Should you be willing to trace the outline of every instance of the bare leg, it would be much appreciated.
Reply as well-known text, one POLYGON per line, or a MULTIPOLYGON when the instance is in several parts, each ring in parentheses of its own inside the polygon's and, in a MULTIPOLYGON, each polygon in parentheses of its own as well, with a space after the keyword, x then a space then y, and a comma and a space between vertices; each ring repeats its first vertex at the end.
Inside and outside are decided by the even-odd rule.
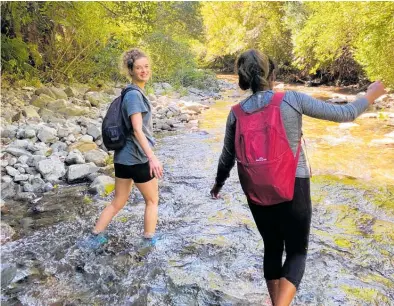
POLYGON ((105 208, 101 214, 94 228, 93 233, 97 234, 105 230, 108 225, 111 221, 114 216, 124 207, 129 197, 133 184, 133 179, 127 179, 115 178, 115 196, 110 205, 105 208))
POLYGON ((159 201, 158 192, 158 179, 154 178, 146 183, 136 183, 137 187, 143 196, 146 204, 144 218, 144 235, 146 238, 150 238, 154 235, 156 228, 158 217, 158 199, 159 201))
POLYGON ((266 280, 266 282, 269 293, 272 303, 272 305, 276 306, 276 304, 275 302, 277 298, 279 291, 279 279, 274 279, 276 280, 266 280))
POLYGON ((289 306, 292 301, 293 300, 296 293, 296 287, 290 282, 285 278, 281 278, 279 282, 279 291, 276 300, 275 306, 289 306))

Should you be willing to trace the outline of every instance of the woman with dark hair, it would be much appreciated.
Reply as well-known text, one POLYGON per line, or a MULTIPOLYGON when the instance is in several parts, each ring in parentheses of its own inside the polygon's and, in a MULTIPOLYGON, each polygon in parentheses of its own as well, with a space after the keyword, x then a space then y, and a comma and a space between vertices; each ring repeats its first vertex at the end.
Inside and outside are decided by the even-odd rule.
MULTIPOLYGON (((240 88, 244 90, 251 89, 253 94, 232 108, 227 120, 223 151, 219 160, 216 181, 211 191, 211 196, 216 199, 237 158, 238 170, 241 184, 246 196, 254 219, 264 242, 264 275, 273 306, 280 306, 289 305, 293 299, 304 273, 307 253, 312 211, 310 192, 310 172, 301 142, 302 132, 302 115, 338 122, 346 122, 355 120, 371 104, 378 98, 386 92, 381 82, 374 82, 368 88, 366 95, 346 105, 333 105, 313 98, 305 94, 291 91, 280 94, 273 91, 275 76, 275 65, 268 57, 256 50, 248 50, 240 55, 236 64, 240 88), (274 178, 291 181, 291 196, 281 201, 273 196, 281 186, 275 186, 265 194, 256 190, 249 192, 251 188, 245 181, 250 180, 249 174, 264 180, 267 174, 249 170, 242 162, 243 157, 240 153, 244 148, 240 148, 246 139, 236 139, 240 135, 237 129, 241 129, 241 117, 263 112, 272 108, 277 105, 279 120, 283 122, 279 128, 284 130, 282 139, 278 138, 271 143, 266 144, 268 152, 278 142, 284 139, 294 166, 292 177, 274 178), (282 257, 285 248, 286 258, 282 265, 282 257)), ((251 161, 251 164, 267 161, 267 158, 260 157, 251 161)), ((249 130, 249 137, 257 138, 255 130, 249 130)), ((268 160, 272 165, 277 159, 268 160)), ((252 150, 258 151, 260 148, 253 147, 252 150)))
POLYGON ((155 240, 154 236, 158 217, 158 179, 162 177, 163 173, 163 169, 161 163, 154 154, 153 149, 154 145, 151 104, 144 92, 144 88, 151 75, 150 63, 148 57, 141 51, 137 49, 131 49, 123 54, 121 64, 121 68, 132 83, 126 86, 134 90, 128 90, 123 99, 122 108, 123 119, 130 133, 127 138, 125 146, 119 150, 115 151, 114 158, 115 180, 115 196, 110 205, 106 207, 100 216, 91 234, 81 245, 90 248, 95 249, 106 243, 107 239, 103 232, 116 214, 125 206, 134 183, 142 194, 146 203, 144 219, 144 244, 154 244, 155 240))

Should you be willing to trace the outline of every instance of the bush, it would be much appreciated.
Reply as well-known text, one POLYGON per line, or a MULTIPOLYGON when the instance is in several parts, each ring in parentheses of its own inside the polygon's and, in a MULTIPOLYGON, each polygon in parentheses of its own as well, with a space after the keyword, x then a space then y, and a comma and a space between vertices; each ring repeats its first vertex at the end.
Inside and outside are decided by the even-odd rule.
POLYGON ((195 87, 201 89, 207 89, 218 90, 218 83, 215 75, 213 72, 205 70, 189 68, 185 68, 187 69, 179 70, 175 75, 175 83, 177 83, 184 87, 195 87))

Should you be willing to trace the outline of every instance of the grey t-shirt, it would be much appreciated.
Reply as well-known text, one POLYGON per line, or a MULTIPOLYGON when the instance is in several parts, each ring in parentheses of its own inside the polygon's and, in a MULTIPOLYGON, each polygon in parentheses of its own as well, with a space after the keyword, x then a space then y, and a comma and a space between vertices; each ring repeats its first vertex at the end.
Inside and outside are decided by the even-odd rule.
MULTIPOLYGON (((122 107, 123 118, 127 127, 130 132, 126 140, 126 144, 122 149, 115 151, 114 158, 114 163, 117 163, 125 165, 131 165, 142 164, 148 162, 148 159, 134 134, 130 116, 137 113, 141 113, 143 124, 142 129, 151 147, 155 146, 155 141, 153 137, 153 129, 151 105, 147 97, 141 92, 137 90, 129 90, 124 97, 122 107)), ((131 85, 127 86, 131 88, 131 85)))
MULTIPOLYGON (((337 122, 347 122, 355 120, 358 116, 366 110, 369 104, 368 100, 363 97, 345 105, 337 105, 324 102, 311 97, 305 94, 293 91, 287 91, 281 104, 281 113, 287 136, 290 146, 295 154, 302 132, 302 115, 306 115, 315 118, 337 122)), ((236 118, 232 111, 230 111, 227 120, 223 151, 219 160, 216 182, 220 185, 224 184, 235 162, 235 134, 236 118)), ((251 112, 264 106, 269 103, 274 93, 272 90, 268 90, 255 93, 240 103, 242 109, 246 112, 251 112)), ((310 172, 303 146, 302 146, 295 177, 306 178, 310 177, 310 172)))

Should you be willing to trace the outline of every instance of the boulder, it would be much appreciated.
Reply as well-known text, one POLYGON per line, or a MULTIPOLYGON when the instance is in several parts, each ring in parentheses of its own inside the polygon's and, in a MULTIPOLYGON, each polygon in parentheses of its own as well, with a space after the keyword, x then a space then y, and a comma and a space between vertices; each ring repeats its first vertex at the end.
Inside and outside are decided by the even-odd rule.
POLYGON ((37 169, 41 174, 44 178, 46 180, 52 183, 55 183, 66 174, 66 170, 63 162, 60 161, 58 157, 53 157, 43 160, 39 161, 37 167, 37 169))
POLYGON ((84 135, 78 140, 82 142, 86 142, 88 143, 93 142, 93 138, 94 139, 92 136, 88 135, 84 135))
MULTIPOLYGON (((11 139, 15 137, 18 129, 18 127, 14 125, 8 125, 7 127, 3 128, 2 127, 1 133, 1 137, 4 138, 9 138, 11 139)), ((4 109, 3 112, 4 114, 4 109)))
POLYGON ((29 106, 25 106, 22 111, 22 114, 28 119, 40 119, 40 117, 35 107, 30 105, 29 106))
POLYGON ((37 135, 38 139, 43 142, 46 143, 52 143, 56 142, 57 138, 57 133, 56 129, 51 128, 46 126, 43 126, 39 131, 37 135))
POLYGON ((23 155, 32 156, 32 154, 26 150, 24 149, 10 146, 5 149, 5 152, 10 153, 10 154, 15 156, 18 157, 23 155))
POLYGON ((81 152, 77 149, 74 149, 68 154, 65 160, 66 164, 72 165, 75 164, 83 164, 85 163, 85 159, 81 152))
POLYGON ((20 174, 20 172, 13 167, 9 166, 7 166, 6 169, 7 174, 11 176, 12 177, 14 177, 20 174))
POLYGON ((31 104, 41 109, 46 108, 48 104, 56 100, 54 98, 45 94, 43 94, 38 97, 32 100, 31 104))
POLYGON ((99 175, 101 176, 96 177, 92 183, 89 188, 89 191, 95 194, 99 194, 101 196, 106 196, 110 194, 115 188, 115 182, 114 178, 104 175, 99 175))
POLYGON ((11 182, 1 184, 1 198, 4 199, 8 199, 12 198, 16 195, 17 191, 17 184, 16 184, 11 181, 11 182))
POLYGON ((51 110, 55 112, 57 112, 62 109, 66 107, 69 103, 64 99, 59 99, 54 101, 53 101, 47 104, 47 109, 51 110))
POLYGON ((78 91, 72 87, 67 87, 64 91, 68 97, 77 97, 78 95, 78 91))
MULTIPOLYGON (((11 241, 13 236, 15 235, 15 231, 12 227, 5 223, 1 222, 1 244, 5 243, 6 242, 11 241)), ((2 283, 3 281, 3 279, 1 281, 2 283)), ((2 276, 1 274, 2 277, 3 278, 3 274, 2 276)))
POLYGON ((87 152, 84 153, 84 155, 86 162, 92 162, 98 166, 100 167, 104 167, 106 165, 107 157, 108 159, 108 154, 104 151, 100 149, 96 149, 98 150, 91 150, 87 152))
MULTIPOLYGON (((6 263, 2 263, 1 266, 1 288, 4 289, 10 285, 17 273, 17 268, 15 265, 6 263)), ((11 235, 10 239, 14 234, 15 232, 13 233, 9 225, 1 223, 1 232, 3 232, 3 228, 7 231, 7 235, 5 233, 4 238, 4 242, 8 241, 7 237, 11 235)), ((3 244, 3 234, 1 234, 1 240, 3 244)))
POLYGON ((93 124, 89 124, 87 127, 87 134, 93 137, 93 140, 97 140, 101 135, 101 130, 98 126, 93 124))
POLYGON ((24 138, 26 138, 30 139, 36 137, 36 131, 34 129, 28 128, 24 131, 24 138))
POLYGON ((81 180, 85 178, 91 174, 96 172, 100 169, 93 163, 89 163, 85 164, 76 164, 69 166, 67 174, 67 181, 69 182, 73 182, 79 180, 81 180))
POLYGON ((69 147, 69 151, 76 149, 83 153, 87 152, 91 150, 95 150, 99 147, 93 142, 88 142, 78 141, 69 147))

